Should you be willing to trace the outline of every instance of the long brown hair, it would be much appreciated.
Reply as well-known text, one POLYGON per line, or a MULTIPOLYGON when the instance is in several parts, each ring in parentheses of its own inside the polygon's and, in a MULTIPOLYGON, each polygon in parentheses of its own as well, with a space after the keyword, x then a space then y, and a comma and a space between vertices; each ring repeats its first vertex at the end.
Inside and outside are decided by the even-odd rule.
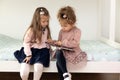
MULTIPOLYGON (((31 24, 28 28, 26 32, 30 29, 33 33, 34 38, 32 38, 33 40, 31 41, 35 41, 36 39, 40 41, 38 42, 41 42, 42 34, 42 27, 40 21, 41 20, 40 17, 42 15, 50 17, 48 10, 44 7, 39 7, 35 10, 31 24)), ((49 25, 49 21, 48 24, 46 27, 48 31, 47 38, 47 39, 51 39, 51 35, 49 25)))

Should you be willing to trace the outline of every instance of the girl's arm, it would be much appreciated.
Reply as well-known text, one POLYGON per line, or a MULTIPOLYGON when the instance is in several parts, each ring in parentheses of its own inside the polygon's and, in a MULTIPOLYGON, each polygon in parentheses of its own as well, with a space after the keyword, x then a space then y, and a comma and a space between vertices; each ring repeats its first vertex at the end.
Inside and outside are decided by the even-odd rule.
POLYGON ((32 33, 30 29, 26 32, 23 43, 24 48, 24 52, 26 55, 27 56, 32 55, 31 49, 31 45, 32 33))
POLYGON ((69 47, 69 48, 73 48, 79 46, 81 34, 81 32, 78 28, 78 30, 75 30, 74 34, 75 35, 70 37, 74 37, 70 40, 66 39, 63 41, 62 42, 62 46, 69 47))

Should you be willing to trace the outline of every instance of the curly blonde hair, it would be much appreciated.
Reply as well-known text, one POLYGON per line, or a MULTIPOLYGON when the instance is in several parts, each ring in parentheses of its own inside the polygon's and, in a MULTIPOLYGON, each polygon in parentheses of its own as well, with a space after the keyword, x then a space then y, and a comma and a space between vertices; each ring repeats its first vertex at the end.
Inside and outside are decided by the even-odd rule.
POLYGON ((58 12, 58 13, 57 17, 59 21, 65 21, 69 24, 74 24, 76 21, 76 16, 74 11, 72 7, 68 6, 61 8, 58 12))

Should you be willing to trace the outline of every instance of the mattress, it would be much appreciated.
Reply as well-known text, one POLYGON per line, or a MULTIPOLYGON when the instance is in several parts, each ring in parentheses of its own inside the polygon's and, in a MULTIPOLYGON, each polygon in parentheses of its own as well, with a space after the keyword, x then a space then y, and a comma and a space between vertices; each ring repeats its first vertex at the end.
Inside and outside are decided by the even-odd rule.
MULTIPOLYGON (((120 61, 120 49, 115 48, 111 46, 110 46, 107 44, 101 41, 97 40, 82 40, 81 39, 80 44, 81 49, 87 53, 88 57, 88 59, 87 57, 88 61, 120 61)), ((14 61, 16 60, 13 54, 15 52, 13 51, 19 50, 22 46, 22 40, 15 39, 5 35, 1 34, 0 35, 0 61, 14 61)))
POLYGON ((17 50, 21 48, 22 44, 22 40, 15 39, 11 37, 1 34, 0 35, 0 60, 5 60, 6 61, 11 60, 9 61, 14 60, 16 60, 13 54, 15 50, 17 50))
POLYGON ((97 40, 98 41, 94 40, 82 40, 80 45, 81 49, 87 53, 88 57, 88 61, 120 61, 120 49, 116 48, 113 47, 101 41, 97 40))

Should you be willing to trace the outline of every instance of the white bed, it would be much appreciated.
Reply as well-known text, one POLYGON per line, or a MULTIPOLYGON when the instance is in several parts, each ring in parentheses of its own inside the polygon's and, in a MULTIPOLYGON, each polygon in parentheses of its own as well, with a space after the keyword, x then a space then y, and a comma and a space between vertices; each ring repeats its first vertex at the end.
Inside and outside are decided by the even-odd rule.
MULTIPOLYGON (((77 73, 120 73, 120 49, 117 49, 106 44, 100 41, 86 40, 82 40, 80 46, 84 52, 85 50, 88 56, 88 61, 86 66, 85 67, 78 70, 70 70, 70 72, 77 73)), ((0 72, 19 72, 20 66, 20 65, 16 60, 13 54, 14 51, 21 48, 22 46, 22 41, 0 34, 0 72)), ((56 65, 55 66, 55 61, 51 61, 50 66, 49 68, 45 68, 44 72, 57 72, 56 65)), ((30 70, 33 71, 33 70, 34 69, 30 70)))

